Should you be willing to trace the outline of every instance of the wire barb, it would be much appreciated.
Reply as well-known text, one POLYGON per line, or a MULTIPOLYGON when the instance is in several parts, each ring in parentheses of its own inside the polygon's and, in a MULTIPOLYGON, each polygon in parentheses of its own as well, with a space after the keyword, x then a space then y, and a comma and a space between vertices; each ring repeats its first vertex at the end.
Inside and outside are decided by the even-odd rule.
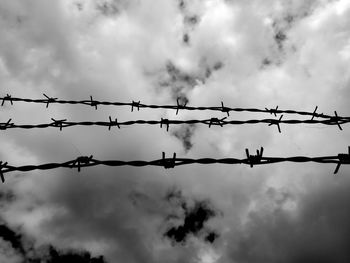
MULTIPOLYGON (((165 152, 162 153, 162 158, 149 161, 142 160, 134 161, 112 160, 94 160, 92 155, 89 157, 85 156, 81 156, 72 160, 59 163, 47 163, 36 165, 9 166, 5 163, 0 162, 0 173, 4 174, 10 172, 17 171, 26 172, 36 170, 46 170, 55 169, 60 167, 65 168, 78 168, 78 172, 83 167, 89 167, 101 165, 116 167, 127 166, 141 167, 150 166, 164 167, 165 169, 174 168, 175 166, 179 166, 193 164, 209 165, 210 164, 226 164, 230 165, 243 164, 249 165, 251 168, 255 165, 267 165, 285 162, 301 163, 314 162, 312 163, 336 164, 337 166, 334 172, 335 175, 342 164, 350 164, 350 147, 348 147, 348 154, 339 154, 335 156, 325 156, 317 157, 301 156, 279 157, 263 157, 263 147, 257 151, 257 155, 251 155, 248 149, 246 149, 246 158, 219 158, 221 159, 207 158, 194 159, 190 158, 176 158, 176 154, 175 152, 172 158, 165 158, 165 152)), ((4 178, 0 179, 4 182, 4 178)))
POLYGON ((185 108, 187 104, 187 102, 184 103, 184 105, 180 105, 179 103, 179 99, 177 99, 177 103, 176 114, 177 116, 180 109, 185 109, 185 108))
POLYGON ((262 146, 260 150, 261 151, 257 150, 257 155, 251 155, 250 156, 249 151, 246 147, 246 149, 245 152, 246 150, 247 161, 251 168, 255 165, 260 164, 261 164, 263 152, 264 148, 262 146))
POLYGON ((56 98, 50 97, 43 93, 43 95, 48 99, 43 101, 46 102, 46 108, 48 108, 50 102, 51 103, 55 103, 58 98, 56 98))
POLYGON ((28 124, 0 123, 0 129, 4 130, 8 128, 31 129, 38 128, 59 127, 64 128, 62 127, 85 126, 104 126, 102 127, 111 126, 119 126, 146 125, 156 125, 154 124, 161 125, 176 125, 189 124, 187 125, 200 124, 209 125, 209 129, 212 125, 216 125, 222 127, 228 125, 249 125, 263 123, 268 124, 268 126, 277 125, 279 131, 281 134, 281 130, 280 123, 291 125, 306 124, 310 124, 314 125, 317 124, 328 125, 343 124, 350 123, 350 117, 337 117, 337 119, 318 120, 314 120, 306 119, 307 120, 294 119, 282 120, 283 116, 281 114, 279 119, 259 119, 237 120, 226 120, 227 117, 221 118, 200 119, 178 120, 173 119, 153 120, 137 119, 139 120, 128 120, 123 122, 103 121, 83 121, 73 122, 75 121, 63 122, 67 119, 62 120, 62 124, 61 126, 60 121, 52 119, 55 122, 51 123, 28 124))
POLYGON ((344 164, 350 164, 350 146, 348 146, 348 153, 346 154, 341 154, 343 153, 338 154, 338 157, 339 161, 334 172, 334 174, 338 174, 336 173, 338 172, 341 165, 344 164))
POLYGON ((161 164, 165 169, 174 168, 176 165, 176 154, 174 151, 173 155, 173 158, 165 158, 165 152, 162 152, 162 155, 161 164))
POLYGON ((55 127, 59 127, 61 132, 62 130, 64 122, 68 119, 56 120, 52 118, 50 119, 54 122, 50 124, 52 125, 50 126, 55 127))
POLYGON ((13 105, 13 101, 12 100, 11 95, 8 94, 4 97, 3 97, 1 106, 3 106, 5 101, 7 100, 10 101, 11 105, 13 105))
POLYGON ((109 125, 108 130, 110 130, 112 126, 117 126, 120 130, 120 126, 117 120, 117 118, 115 118, 115 121, 112 121, 111 116, 109 116, 109 125))
POLYGON ((169 124, 169 119, 165 119, 161 118, 160 124, 160 128, 162 128, 163 124, 167 126, 166 127, 167 133, 169 131, 169 127, 170 123, 169 124))
POLYGON ((279 133, 281 133, 280 124, 283 116, 282 114, 278 120, 271 120, 271 123, 267 126, 276 125, 277 125, 279 133))
POLYGON ((230 108, 224 106, 224 104, 222 100, 221 102, 221 110, 222 112, 226 112, 228 117, 229 117, 230 108))
POLYGON ((90 106, 95 107, 95 110, 97 110, 98 101, 94 101, 92 96, 90 94, 90 106))
POLYGON ((14 126, 14 123, 10 123, 12 119, 10 119, 5 123, 0 123, 0 130, 7 130, 5 129, 10 128, 14 126))
POLYGON ((90 163, 94 163, 93 156, 94 155, 89 155, 91 156, 81 156, 79 157, 75 160, 73 162, 71 166, 71 168, 78 168, 78 171, 79 173, 83 164, 83 167, 90 164, 90 163))
POLYGON ((315 119, 313 118, 315 117, 319 116, 318 115, 316 112, 318 108, 318 106, 316 106, 314 111, 313 111, 311 120, 315 119))
POLYGON ((7 162, 3 163, 4 162, 0 161, 0 177, 3 184, 5 181, 5 180, 2 169, 7 167, 7 162))
POLYGON ((265 108, 267 112, 271 113, 269 114, 274 114, 275 117, 277 117, 278 106, 277 105, 275 109, 270 108, 272 109, 265 108))
POLYGON ((135 106, 139 112, 140 105, 140 101, 137 102, 133 101, 132 100, 132 104, 131 107, 132 105, 131 112, 133 112, 134 108, 135 106))
POLYGON ((337 124, 337 126, 338 126, 341 131, 342 129, 342 128, 339 122, 340 120, 341 122, 343 118, 338 116, 336 111, 334 111, 335 116, 331 116, 329 121, 331 125, 332 124, 337 124))
POLYGON ((209 128, 213 125, 220 125, 218 126, 223 127, 224 122, 225 124, 224 120, 228 117, 225 117, 220 119, 216 118, 211 118, 209 121, 209 128))
MULTIPOLYGON (((64 104, 68 104, 79 105, 77 104, 92 106, 99 105, 106 105, 122 107, 125 106, 131 106, 132 112, 134 107, 140 108, 161 109, 172 109, 176 110, 176 116, 180 109, 192 111, 196 110, 201 111, 214 111, 227 112, 231 111, 240 112, 267 113, 272 114, 277 118, 277 114, 296 114, 298 115, 322 118, 328 123, 329 119, 333 116, 327 114, 312 112, 296 110, 289 109, 283 110, 277 108, 279 107, 269 109, 267 108, 242 108, 238 107, 234 108, 226 107, 221 104, 221 107, 213 107, 209 106, 191 107, 187 106, 187 101, 181 106, 179 102, 180 98, 177 99, 177 105, 162 105, 144 104, 140 104, 140 102, 134 102, 102 101, 92 100, 92 105, 91 104, 91 96, 89 100, 58 100, 58 98, 52 98, 43 93, 43 95, 47 98, 43 99, 39 99, 21 98, 16 97, 4 96, 0 98, 3 102, 7 100, 11 102, 19 101, 29 103, 45 103, 47 109, 50 103, 64 104)), ((345 122, 349 122, 350 117, 341 117, 341 124, 345 122)))

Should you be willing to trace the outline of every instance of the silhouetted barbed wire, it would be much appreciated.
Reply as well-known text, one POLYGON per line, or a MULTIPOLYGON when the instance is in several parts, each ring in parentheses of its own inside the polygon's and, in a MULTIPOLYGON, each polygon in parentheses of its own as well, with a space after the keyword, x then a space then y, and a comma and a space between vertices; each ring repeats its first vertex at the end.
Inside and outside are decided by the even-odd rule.
POLYGON ((153 166, 158 166, 163 167, 166 169, 172 168, 179 166, 193 164, 245 164, 251 167, 255 165, 261 165, 285 162, 303 163, 307 162, 324 163, 332 163, 337 164, 334 174, 336 174, 342 164, 350 164, 350 145, 348 148, 348 153, 341 153, 335 156, 309 157, 304 156, 282 157, 263 157, 263 147, 259 150, 257 150, 257 155, 251 155, 248 149, 245 150, 246 158, 220 158, 222 159, 204 158, 195 159, 189 158, 177 158, 175 152, 172 158, 166 158, 164 151, 162 154, 162 158, 157 160, 149 161, 135 160, 137 161, 107 160, 100 160, 94 159, 92 155, 88 156, 81 156, 73 160, 60 163, 49 163, 37 165, 13 166, 6 163, 0 162, 0 174, 2 182, 5 182, 4 174, 9 172, 18 171, 25 172, 35 170, 46 170, 60 168, 60 167, 67 168, 77 168, 79 172, 84 167, 88 167, 100 165, 111 166, 132 166, 136 167, 153 166))
POLYGON ((11 119, 4 123, 0 123, 0 130, 3 130, 15 128, 28 129, 53 127, 58 128, 61 130, 66 127, 79 126, 101 126, 108 127, 109 131, 113 127, 117 127, 135 125, 160 125, 161 129, 164 126, 169 130, 170 125, 193 124, 202 124, 210 126, 208 127, 215 126, 238 125, 253 124, 264 123, 270 125, 268 126, 276 125, 280 133, 281 131, 280 124, 314 124, 333 125, 337 125, 340 130, 342 130, 341 124, 350 123, 350 117, 341 117, 336 114, 336 116, 332 116, 328 119, 318 120, 313 119, 307 120, 295 120, 291 119, 285 120, 282 119, 283 115, 281 115, 279 119, 268 119, 236 120, 226 120, 228 117, 220 118, 214 118, 198 120, 199 119, 185 120, 174 120, 161 118, 161 120, 132 120, 120 122, 117 119, 113 120, 110 116, 108 121, 85 121, 79 122, 67 121, 67 119, 62 119, 58 120, 51 118, 52 122, 39 124, 16 124, 11 122, 11 119))
POLYGON ((266 113, 273 114, 276 118, 278 114, 294 114, 310 116, 312 121, 315 117, 320 118, 325 118, 327 119, 333 116, 321 113, 317 113, 318 105, 313 112, 304 111, 288 110, 284 110, 278 109, 278 105, 276 108, 266 108, 262 109, 254 108, 243 108, 237 107, 233 108, 224 106, 224 102, 221 102, 221 106, 213 107, 199 107, 187 106, 186 102, 182 106, 177 99, 177 105, 163 105, 147 104, 143 104, 139 101, 125 102, 118 102, 102 101, 94 100, 91 95, 89 100, 59 100, 58 98, 50 97, 45 94, 43 94, 45 98, 41 99, 33 99, 13 97, 8 94, 5 96, 0 98, 2 101, 2 107, 6 101, 10 102, 12 106, 14 102, 19 101, 23 102, 34 103, 46 104, 46 108, 48 108, 49 104, 69 104, 78 105, 76 104, 91 106, 97 110, 98 106, 99 105, 126 106, 131 107, 131 111, 134 111, 134 109, 140 110, 140 108, 163 109, 169 109, 176 110, 176 115, 181 110, 195 111, 196 110, 203 111, 207 110, 212 111, 217 111, 226 113, 228 117, 230 112, 245 112, 266 113))

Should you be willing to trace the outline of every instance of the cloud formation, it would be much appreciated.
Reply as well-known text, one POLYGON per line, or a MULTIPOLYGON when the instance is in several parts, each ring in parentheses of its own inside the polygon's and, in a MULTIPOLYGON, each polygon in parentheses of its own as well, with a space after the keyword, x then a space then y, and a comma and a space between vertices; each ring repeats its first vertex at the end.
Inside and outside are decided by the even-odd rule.
MULTIPOLYGON (((226 106, 292 109, 312 111, 317 104, 320 112, 349 116, 350 37, 349 24, 350 5, 347 0, 290 1, 274 0, 260 1, 164 0, 126 1, 122 0, 54 1, 37 0, 29 1, 0 1, 0 96, 10 94, 17 97, 43 98, 43 94, 64 99, 94 99, 167 104, 186 103, 197 106, 220 106, 222 100, 226 106)), ((59 169, 48 172, 15 173, 6 176, 6 183, 0 187, 1 215, 4 232, 13 237, 26 237, 39 247, 51 244, 52 249, 46 249, 46 255, 60 255, 60 251, 84 251, 97 260, 103 254, 105 262, 271 262, 320 261, 345 262, 349 256, 346 249, 348 217, 346 210, 349 167, 343 165, 337 178, 330 177, 335 167, 317 164, 283 164, 260 167, 214 165, 210 166, 196 165, 165 170, 157 168, 84 168, 80 171, 59 169), (177 205, 178 219, 171 227, 168 218, 175 208, 164 198, 175 186, 185 198, 186 208, 177 205), (163 236, 169 230, 171 238, 187 241, 179 244, 163 236)), ((243 157, 246 147, 253 151, 263 146, 267 155, 287 156, 292 155, 334 155, 346 151, 350 134, 346 126, 342 132, 333 127, 283 125, 281 135, 274 126, 256 125, 250 126, 214 127, 196 126, 170 127, 169 132, 158 127, 126 128, 109 131, 100 127, 59 129, 0 131, 0 160, 16 165, 63 161, 85 155, 102 159, 149 160, 160 158, 162 151, 184 157, 243 157)), ((31 105, 23 103, 5 104, 1 109, 2 119, 25 123, 47 122, 52 118, 79 121, 108 120, 108 115, 119 120, 174 118, 180 119, 226 117, 226 113, 199 112, 139 110, 131 112, 131 108, 95 107, 67 105, 31 105)), ((10 243, 4 235, 0 242, 0 261, 21 262, 20 243, 10 243)), ((229 119, 259 118, 252 114, 230 114, 229 119)))
POLYGON ((247 221, 239 232, 231 236, 227 246, 228 255, 219 262, 259 262, 263 261, 274 262, 305 262, 346 262, 350 257, 347 247, 348 241, 348 223, 350 214, 346 210, 349 181, 347 177, 342 183, 328 180, 328 185, 309 186, 308 192, 296 194, 287 189, 267 188, 261 195, 255 206, 248 214, 247 221))
POLYGON ((201 201, 196 201, 190 208, 182 196, 181 191, 177 191, 175 192, 170 192, 167 196, 167 201, 174 202, 181 207, 183 213, 182 217, 176 214, 172 214, 167 217, 170 219, 181 219, 181 224, 177 226, 173 226, 168 229, 163 235, 167 237, 173 241, 182 244, 186 243, 187 239, 190 235, 198 236, 204 232, 204 240, 208 242, 213 243, 218 236, 217 232, 205 229, 205 223, 212 217, 216 216, 217 213, 211 208, 209 202, 201 201))
POLYGON ((89 252, 73 251, 74 250, 66 251, 59 251, 52 246, 35 247, 33 241, 28 239, 17 233, 4 224, 0 224, 0 236, 1 240, 0 247, 2 251, 0 258, 6 259, 6 262, 21 262, 25 263, 30 262, 34 263, 35 262, 57 263, 61 262, 94 263, 105 263, 103 256, 96 258, 91 256, 89 252))

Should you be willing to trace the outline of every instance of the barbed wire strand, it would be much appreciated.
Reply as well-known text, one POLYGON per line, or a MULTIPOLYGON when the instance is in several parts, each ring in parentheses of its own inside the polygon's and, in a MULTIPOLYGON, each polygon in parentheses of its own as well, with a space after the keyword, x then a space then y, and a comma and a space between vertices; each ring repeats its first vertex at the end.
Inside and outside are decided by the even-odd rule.
POLYGON ((133 161, 111 160, 102 160, 94 159, 92 155, 88 156, 81 156, 76 158, 76 159, 60 163, 48 163, 37 165, 32 165, 14 166, 10 165, 6 162, 0 162, 0 174, 2 182, 5 182, 4 174, 15 171, 26 172, 36 170, 47 170, 59 168, 77 168, 79 173, 83 167, 88 167, 100 165, 111 166, 132 166, 136 167, 153 166, 158 166, 163 167, 166 169, 172 168, 179 166, 193 164, 205 164, 203 165, 212 164, 244 164, 252 167, 255 165, 264 165, 285 162, 304 163, 308 162, 323 163, 330 163, 337 164, 334 174, 338 173, 339 169, 342 164, 350 164, 350 145, 348 148, 348 153, 341 153, 335 156, 310 157, 304 156, 282 157, 263 157, 263 146, 260 150, 257 150, 257 155, 251 155, 248 149, 245 150, 246 156, 245 158, 223 158, 219 159, 209 158, 201 158, 197 159, 187 158, 177 158, 175 152, 172 158, 166 158, 165 153, 161 153, 163 158, 151 161, 137 160, 133 161))
POLYGON ((256 124, 263 123, 268 124, 268 126, 276 125, 280 134, 281 132, 280 124, 312 124, 333 125, 337 125, 340 130, 342 130, 342 124, 350 123, 350 117, 332 116, 328 119, 317 120, 313 119, 305 120, 298 120, 290 119, 286 120, 282 119, 283 115, 281 115, 279 119, 262 119, 240 120, 226 120, 228 117, 220 118, 214 118, 198 120, 199 119, 183 120, 174 120, 161 118, 161 120, 131 120, 118 122, 117 118, 113 121, 110 115, 109 117, 109 121, 83 121, 79 122, 67 121, 67 119, 62 119, 58 120, 51 118, 52 122, 48 123, 34 124, 14 124, 11 119, 4 123, 0 123, 0 130, 12 129, 13 128, 25 129, 44 128, 53 127, 61 129, 74 126, 101 126, 108 127, 109 130, 116 125, 120 130, 121 126, 140 125, 160 125, 161 128, 165 126, 168 132, 170 125, 193 124, 201 124, 208 125, 210 129, 213 126, 218 126, 222 127, 228 125, 237 125, 256 124))
POLYGON ((180 110, 197 111, 218 111, 226 113, 228 117, 230 112, 245 112, 266 113, 273 114, 276 118, 278 114, 294 114, 310 116, 312 121, 315 117, 320 118, 329 118, 333 116, 321 113, 317 113, 318 105, 313 112, 292 110, 284 110, 278 109, 278 105, 276 108, 266 108, 262 109, 256 108, 245 108, 237 107, 233 108, 224 106, 224 102, 221 102, 221 106, 213 107, 208 106, 199 107, 187 106, 186 102, 185 104, 181 105, 177 99, 177 105, 166 105, 144 104, 139 101, 125 102, 120 102, 102 101, 94 100, 92 96, 90 96, 90 100, 59 100, 58 98, 50 97, 45 94, 43 94, 45 98, 41 99, 34 99, 14 97, 8 94, 5 96, 0 98, 2 102, 1 106, 3 106, 6 101, 10 102, 12 106, 14 102, 20 102, 35 103, 46 104, 46 109, 51 104, 62 104, 85 105, 93 107, 97 110, 99 105, 122 106, 126 106, 131 107, 131 111, 134 111, 135 107, 139 112, 140 108, 163 109, 169 109, 176 110, 176 116, 180 110))

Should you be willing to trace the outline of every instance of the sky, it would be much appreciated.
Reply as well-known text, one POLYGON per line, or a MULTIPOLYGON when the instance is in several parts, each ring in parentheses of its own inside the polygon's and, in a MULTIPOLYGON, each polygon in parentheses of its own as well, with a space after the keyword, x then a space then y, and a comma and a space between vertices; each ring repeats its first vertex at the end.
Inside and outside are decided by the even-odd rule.
MULTIPOLYGON (((273 108, 312 111, 318 106, 318 112, 332 115, 335 110, 342 116, 350 116, 350 2, 346 0, 125 0, 29 0, 0 0, 0 95, 35 99, 44 98, 42 94, 68 100, 84 100, 93 96, 95 100, 129 102, 133 100, 148 104, 176 104, 176 100, 191 106, 220 106, 222 100, 227 107, 273 108)), ((15 172, 5 174, 6 182, 0 186, 0 262, 18 263, 27 262, 123 262, 216 263, 236 262, 349 262, 350 212, 348 203, 350 192, 349 168, 342 164, 337 176, 333 176, 334 164, 284 163, 250 168, 244 165, 189 165, 167 169, 160 167, 93 167, 80 170, 61 168, 47 171, 15 172)), ((341 132, 337 126, 305 125, 281 125, 281 134, 274 125, 259 124, 207 128, 203 125, 170 126, 169 132, 156 126, 129 126, 109 130, 103 127, 82 127, 35 129, 30 130, 14 129, 2 130, 0 138, 0 160, 13 165, 38 164, 71 160, 81 155, 93 155, 96 159, 143 160, 159 159, 163 151, 170 157, 175 151, 179 157, 245 158, 245 148, 253 152, 263 146, 265 156, 325 156, 348 152, 350 133, 347 124, 341 132)), ((109 115, 121 121, 141 119, 197 119, 227 116, 224 112, 184 111, 143 109, 131 111, 130 107, 99 106, 97 110, 85 105, 34 104, 6 101, 1 109, 0 120, 24 124, 49 123, 51 118, 78 121, 108 121, 109 115)), ((228 119, 262 118, 270 115, 231 112, 228 119)))

